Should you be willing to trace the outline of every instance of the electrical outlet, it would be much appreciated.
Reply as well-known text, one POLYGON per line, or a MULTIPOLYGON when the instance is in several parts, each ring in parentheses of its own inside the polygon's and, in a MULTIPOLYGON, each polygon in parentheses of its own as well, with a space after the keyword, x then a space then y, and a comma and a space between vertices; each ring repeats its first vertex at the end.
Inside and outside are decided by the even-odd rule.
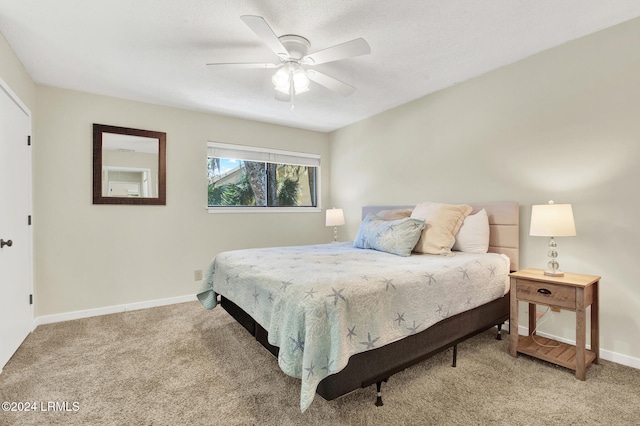
POLYGON ((194 279, 195 281, 199 281, 203 279, 203 271, 201 270, 195 270, 194 273, 194 279))

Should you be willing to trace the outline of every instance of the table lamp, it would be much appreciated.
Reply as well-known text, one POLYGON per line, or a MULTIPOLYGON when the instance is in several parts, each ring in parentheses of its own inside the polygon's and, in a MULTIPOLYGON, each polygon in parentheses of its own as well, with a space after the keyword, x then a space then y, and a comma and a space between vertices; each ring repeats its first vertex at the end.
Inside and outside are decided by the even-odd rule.
POLYGON ((561 277, 565 275, 559 268, 559 264, 557 260, 558 254, 556 248, 558 247, 553 237, 572 236, 576 236, 576 231, 571 204, 555 204, 552 200, 546 205, 532 205, 530 232, 530 236, 543 236, 550 237, 548 256, 549 258, 548 269, 543 273, 548 276, 561 277))
POLYGON ((337 227, 345 224, 344 214, 342 209, 333 208, 326 210, 326 226, 334 226, 334 238, 333 242, 337 242, 337 227))

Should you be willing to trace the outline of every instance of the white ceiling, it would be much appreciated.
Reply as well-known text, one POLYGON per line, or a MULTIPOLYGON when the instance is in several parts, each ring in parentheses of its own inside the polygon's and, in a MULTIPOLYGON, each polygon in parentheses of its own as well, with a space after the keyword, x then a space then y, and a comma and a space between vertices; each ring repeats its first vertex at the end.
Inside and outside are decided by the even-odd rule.
POLYGON ((330 131, 569 41, 640 16, 640 0, 302 0, 55 0, 0 0, 0 29, 36 83, 58 87, 320 131, 330 131), (314 83, 309 91, 296 98, 294 111, 290 113, 288 103, 275 101, 270 69, 217 70, 204 65, 213 62, 277 62, 277 58, 239 18, 245 14, 262 16, 277 35, 296 34, 306 37, 311 43, 311 53, 359 37, 367 39, 372 51, 370 55, 319 65, 316 69, 356 87, 358 91, 346 98, 314 83))

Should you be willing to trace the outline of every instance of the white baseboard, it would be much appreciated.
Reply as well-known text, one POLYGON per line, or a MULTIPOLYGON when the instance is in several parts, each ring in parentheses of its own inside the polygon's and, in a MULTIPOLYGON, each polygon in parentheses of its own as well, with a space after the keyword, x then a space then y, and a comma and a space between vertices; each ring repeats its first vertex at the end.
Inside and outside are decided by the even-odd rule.
MULTIPOLYGON (((638 369, 640 369, 640 359, 618 353, 600 348, 600 358, 606 360, 614 362, 623 365, 638 369)), ((567 344, 575 345, 575 341, 559 337, 546 333, 537 331, 537 335, 548 338, 567 344)), ((519 325, 518 330, 520 335, 528 335, 529 328, 526 326, 519 325)), ((509 330, 507 321, 505 325, 506 330, 509 330)), ((586 345, 587 349, 590 349, 590 345, 586 345)))
POLYGON ((132 303, 98 308, 50 315, 41 316, 34 319, 33 329, 40 325, 66 321, 90 317, 110 314, 135 310, 144 309, 198 300, 195 295, 190 295, 132 303))

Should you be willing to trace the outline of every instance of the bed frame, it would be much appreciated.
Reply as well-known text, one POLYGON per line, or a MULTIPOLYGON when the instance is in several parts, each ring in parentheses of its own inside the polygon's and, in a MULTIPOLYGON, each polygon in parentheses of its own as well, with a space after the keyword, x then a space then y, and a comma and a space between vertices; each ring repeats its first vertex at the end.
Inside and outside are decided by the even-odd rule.
MULTIPOLYGON (((501 298, 438 322, 424 331, 379 348, 353 355, 344 369, 323 379, 318 385, 317 393, 327 400, 331 400, 360 388, 376 384, 378 391, 376 405, 382 405, 381 392, 381 383, 387 381, 390 376, 403 370, 446 349, 453 347, 453 367, 456 363, 457 344, 493 327, 498 326, 497 338, 501 340, 501 326, 509 317, 509 294, 501 298)), ((484 208, 488 214, 490 226, 490 252, 506 254, 510 258, 512 271, 518 270, 519 228, 519 207, 517 203, 492 203, 490 204, 470 204, 473 208, 472 214, 484 208)), ((221 306, 242 325, 268 350, 277 358, 279 348, 268 343, 268 332, 232 301, 222 297, 221 306)), ((393 206, 363 206, 362 213, 363 218, 368 214, 388 209, 413 208, 413 205, 393 206)))

